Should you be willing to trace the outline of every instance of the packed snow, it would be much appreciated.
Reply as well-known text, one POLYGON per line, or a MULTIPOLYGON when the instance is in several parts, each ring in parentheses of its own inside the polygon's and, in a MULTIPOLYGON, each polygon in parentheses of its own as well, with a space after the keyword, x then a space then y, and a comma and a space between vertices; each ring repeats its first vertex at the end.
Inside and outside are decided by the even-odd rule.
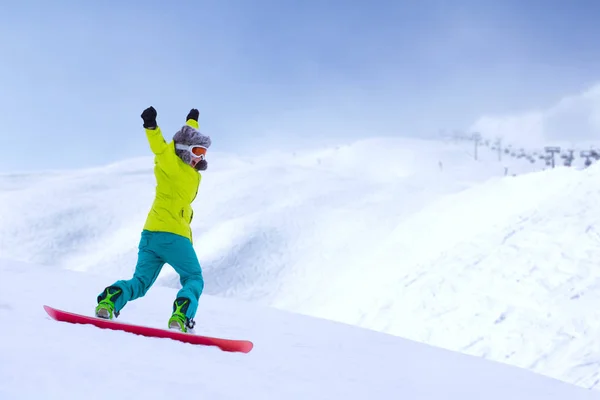
MULTIPOLYGON (((0 324, 3 328, 0 343, 0 398, 4 400, 23 399, 106 399, 107 394, 129 399, 162 399, 176 397, 211 399, 382 399, 399 398, 422 399, 561 399, 583 400, 598 398, 596 393, 524 370, 363 329, 212 296, 205 296, 198 315, 203 333, 215 336, 252 339, 256 347, 249 353, 226 353, 214 347, 195 346, 164 339, 147 338, 121 332, 103 330, 87 325, 74 325, 50 320, 40 306, 44 303, 81 313, 88 313, 94 306, 93 295, 104 278, 92 274, 48 268, 2 260, 0 264, 0 324)), ((164 326, 175 291, 158 285, 144 298, 129 304, 118 320, 155 326, 164 326)))
MULTIPOLYGON (((194 208, 194 241, 207 283, 196 320, 203 334, 253 340, 255 349, 244 355, 51 321, 43 312, 43 304, 86 314, 92 313, 97 293, 107 284, 133 274, 140 231, 153 198, 154 184, 151 156, 93 169, 0 175, 0 325, 0 398, 100 398, 105 392, 92 390, 98 385, 116 388, 125 395, 162 398, 180 390, 207 398, 313 398, 576 399, 599 398, 600 346, 596 338, 600 336, 600 273, 593 263, 600 258, 599 196, 595 187, 600 168, 560 167, 550 170, 520 159, 498 159, 497 153, 481 148, 475 161, 470 142, 387 139, 367 140, 337 147, 248 157, 212 152, 194 208)), ((119 319, 152 326, 164 326, 179 282, 171 268, 165 268, 146 297, 129 303, 119 319)))

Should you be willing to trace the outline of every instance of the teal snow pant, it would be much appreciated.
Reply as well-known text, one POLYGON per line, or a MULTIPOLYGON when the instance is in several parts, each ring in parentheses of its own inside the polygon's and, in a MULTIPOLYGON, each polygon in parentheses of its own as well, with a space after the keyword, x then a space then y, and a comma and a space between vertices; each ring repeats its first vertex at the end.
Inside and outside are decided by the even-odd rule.
POLYGON ((191 300, 185 315, 191 319, 195 316, 198 305, 198 300, 204 288, 204 283, 200 264, 190 240, 183 236, 166 232, 159 232, 143 230, 138 248, 138 259, 133 277, 129 280, 119 280, 112 285, 122 289, 122 294, 115 299, 115 311, 119 312, 127 302, 144 296, 155 281, 165 263, 170 264, 180 276, 180 280, 182 287, 177 294, 176 298, 185 298, 191 300))

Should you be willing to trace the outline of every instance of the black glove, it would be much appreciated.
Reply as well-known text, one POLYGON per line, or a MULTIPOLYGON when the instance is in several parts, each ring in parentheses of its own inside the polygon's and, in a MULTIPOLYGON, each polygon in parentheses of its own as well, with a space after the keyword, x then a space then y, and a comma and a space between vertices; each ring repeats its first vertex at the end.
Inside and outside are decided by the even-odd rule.
POLYGON ((194 121, 198 122, 199 114, 199 110, 195 109, 191 109, 186 118, 186 121, 190 119, 194 120, 194 121))
POLYGON ((195 169, 198 170, 203 171, 207 169, 207 161, 205 160, 201 160, 195 165, 195 169))
POLYGON ((142 120, 143 118, 144 124, 143 122, 143 127, 147 129, 155 129, 157 126, 156 118, 157 116, 157 111, 151 106, 143 111, 141 115, 142 120))

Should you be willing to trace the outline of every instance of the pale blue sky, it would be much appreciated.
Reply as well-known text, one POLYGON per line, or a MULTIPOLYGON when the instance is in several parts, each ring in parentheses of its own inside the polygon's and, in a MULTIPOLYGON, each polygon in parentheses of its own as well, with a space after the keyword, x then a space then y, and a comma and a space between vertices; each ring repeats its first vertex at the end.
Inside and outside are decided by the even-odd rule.
POLYGON ((292 147, 378 135, 433 135, 440 129, 464 128, 484 113, 509 113, 549 105, 564 95, 584 90, 600 79, 600 24, 600 0, 466 0, 360 1, 322 0, 60 1, 4 0, 0 17, 0 172, 92 166, 149 154, 139 115, 150 104, 158 109, 160 126, 170 139, 192 106, 200 109, 201 130, 212 137, 214 150, 248 152, 261 156, 258 148, 292 147))

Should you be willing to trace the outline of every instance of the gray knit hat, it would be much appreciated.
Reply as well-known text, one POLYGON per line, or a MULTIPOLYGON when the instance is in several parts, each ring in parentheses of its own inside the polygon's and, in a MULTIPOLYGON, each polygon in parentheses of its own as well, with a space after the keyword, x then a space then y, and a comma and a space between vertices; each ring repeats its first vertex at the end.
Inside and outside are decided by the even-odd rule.
MULTIPOLYGON (((211 144, 211 140, 209 136, 204 135, 197 130, 192 127, 188 125, 184 125, 173 137, 173 141, 177 144, 189 145, 199 145, 204 147, 209 148, 211 144)), ((176 153, 185 163, 189 164, 191 161, 191 156, 189 152, 185 150, 175 149, 176 153)))

